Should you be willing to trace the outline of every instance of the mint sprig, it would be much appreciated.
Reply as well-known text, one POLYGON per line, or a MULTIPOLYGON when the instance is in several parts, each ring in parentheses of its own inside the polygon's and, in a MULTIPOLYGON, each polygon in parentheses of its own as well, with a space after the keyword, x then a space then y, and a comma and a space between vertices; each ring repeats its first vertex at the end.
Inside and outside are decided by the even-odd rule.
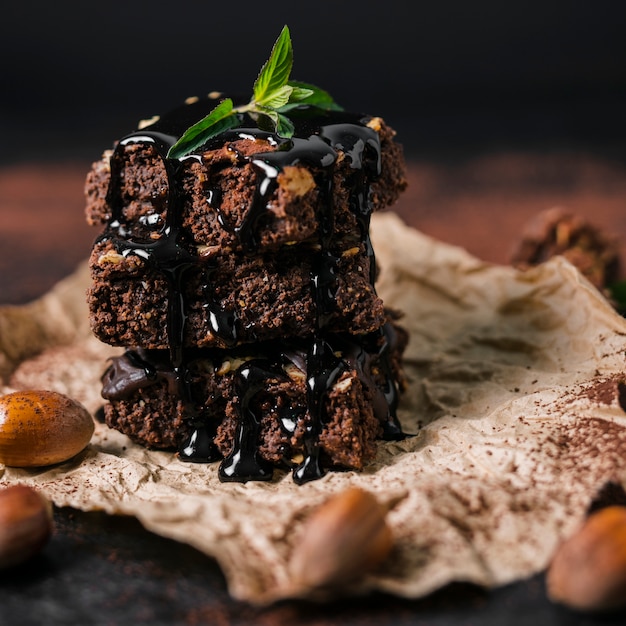
POLYGON ((311 84, 289 80, 293 64, 293 49, 288 27, 284 26, 273 47, 269 58, 262 67, 253 86, 253 96, 248 104, 235 107, 231 98, 225 98, 214 107, 209 114, 186 130, 176 143, 167 152, 167 158, 178 159, 189 154, 217 135, 239 125, 239 114, 247 113, 261 125, 271 129, 280 137, 289 138, 293 136, 294 126, 287 113, 299 105, 307 105, 326 110, 337 110, 341 109, 327 92, 311 84))

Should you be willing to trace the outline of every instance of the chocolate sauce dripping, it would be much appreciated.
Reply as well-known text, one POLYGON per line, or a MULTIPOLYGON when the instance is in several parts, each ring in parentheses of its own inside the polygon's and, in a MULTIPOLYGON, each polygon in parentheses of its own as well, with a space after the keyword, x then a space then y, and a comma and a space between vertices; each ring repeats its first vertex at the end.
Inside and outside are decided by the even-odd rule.
POLYGON ((268 380, 276 377, 276 368, 264 360, 254 360, 244 363, 237 371, 235 381, 235 389, 238 399, 239 419, 235 434, 233 448, 229 455, 221 462, 219 469, 219 477, 221 481, 234 481, 245 482, 249 480, 271 480, 273 473, 272 465, 261 458, 258 448, 260 429, 260 418, 253 409, 253 400, 258 393, 266 388, 268 380))
MULTIPOLYGON (((360 228, 362 241, 370 258, 370 280, 373 286, 375 275, 375 259, 369 235, 370 204, 369 199, 369 180, 380 174, 380 147, 376 133, 362 124, 358 115, 332 113, 328 124, 318 124, 305 116, 296 122, 297 134, 307 138, 294 137, 288 140, 273 137, 278 150, 246 157, 259 174, 253 203, 243 223, 234 229, 220 211, 217 193, 211 200, 223 226, 236 234, 246 250, 254 250, 259 222, 265 213, 268 199, 276 188, 278 172, 284 167, 301 161, 322 169, 322 196, 318 215, 320 248, 310 279, 317 307, 316 334, 306 360, 308 399, 310 422, 305 440, 306 456, 304 462, 294 470, 294 481, 305 482, 324 475, 319 460, 319 436, 325 421, 324 401, 328 392, 347 365, 335 355, 328 340, 327 325, 334 308, 337 259, 331 250, 333 227, 332 170, 339 147, 348 156, 358 178, 351 204, 360 228)), ((179 385, 179 392, 193 420, 197 415, 191 396, 183 346, 185 315, 183 284, 186 272, 199 261, 179 244, 182 239, 181 227, 182 190, 176 187, 182 162, 165 158, 167 150, 190 124, 203 116, 197 108, 209 110, 214 103, 202 101, 181 108, 152 125, 149 130, 139 131, 122 140, 112 159, 111 182, 107 199, 113 210, 108 232, 122 253, 133 253, 149 259, 167 279, 169 287, 168 338, 172 363, 179 385), (131 142, 147 142, 155 146, 165 165, 169 186, 166 223, 157 242, 145 243, 126 241, 120 199, 116 196, 121 168, 121 148, 131 142)), ((219 470, 222 480, 264 480, 272 473, 256 456, 258 419, 249 408, 250 401, 274 371, 244 365, 238 378, 241 389, 241 417, 233 450, 219 470)), ((211 268, 205 268, 208 317, 213 329, 229 346, 236 342, 235 317, 217 308, 211 297, 211 268)), ((186 460, 214 460, 211 437, 203 423, 195 418, 193 432, 180 457, 186 460)), ((245 136, 272 138, 268 133, 253 127, 228 131, 215 140, 221 143, 245 136)), ((389 402, 390 415, 395 414, 397 391, 387 364, 387 388, 384 393, 389 402)), ((390 424, 399 427, 396 418, 387 420, 385 428, 390 424)), ((387 361, 383 348, 380 359, 387 361)), ((201 158, 194 155, 185 158, 201 158)))
POLYGON ((392 336, 395 335, 395 331, 390 323, 386 323, 379 331, 383 338, 383 342, 379 354, 379 361, 383 370, 385 380, 381 390, 385 398, 387 410, 386 418, 382 420, 383 426, 383 439, 390 441, 394 440, 398 441, 407 437, 403 431, 397 415, 397 410, 399 398, 399 393, 392 370, 389 353, 391 352, 393 341, 392 336))
POLYGON ((236 313, 228 310, 223 310, 215 300, 214 289, 212 284, 211 277, 218 267, 207 264, 203 266, 203 270, 204 281, 201 287, 204 299, 203 307, 206 312, 206 318, 211 329, 219 339, 222 344, 227 347, 235 346, 237 342, 237 321, 238 317, 236 313))
POLYGON ((373 289, 376 277, 376 268, 375 257, 370 235, 371 207, 369 182, 381 175, 381 166, 380 147, 377 134, 372 129, 366 128, 364 133, 360 136, 356 136, 347 129, 341 135, 335 126, 327 130, 327 135, 333 144, 344 151, 350 159, 357 179, 352 191, 350 199, 351 208, 359 226, 361 238, 370 262, 370 282, 373 289))
MULTIPOLYGON (((343 150, 349 157, 358 179, 353 188, 351 199, 352 210, 357 219, 369 262, 369 277, 371 286, 374 290, 377 272, 376 259, 370 236, 371 208, 369 182, 381 175, 380 147, 376 133, 368 128, 370 134, 364 133, 360 136, 351 134, 349 128, 342 133, 337 132, 338 128, 334 126, 327 129, 326 134, 335 146, 343 150)), ((389 358, 390 346, 394 332, 391 324, 387 323, 376 333, 380 338, 379 363, 383 370, 385 380, 380 392, 373 390, 376 397, 381 391, 384 398, 384 404, 387 408, 386 415, 383 419, 383 438, 389 440, 399 440, 405 437, 397 417, 398 393, 389 358)), ((382 402, 378 402, 377 418, 381 419, 382 402)))
POLYGON ((320 460, 320 452, 319 439, 326 419, 325 401, 327 394, 343 369, 343 363, 339 361, 324 336, 336 304, 336 271, 338 260, 330 248, 333 240, 334 220, 333 184, 331 165, 334 165, 334 157, 332 162, 327 164, 327 169, 320 185, 321 192, 317 210, 318 234, 320 249, 313 262, 310 280, 316 306, 316 326, 314 339, 306 358, 307 403, 310 421, 307 426, 304 438, 304 461, 293 470, 293 480, 299 484, 320 478, 324 473, 320 460))
MULTIPOLYGON (((338 259, 331 251, 334 230, 333 171, 337 156, 336 148, 341 148, 349 157, 355 171, 360 173, 356 195, 351 202, 361 229, 361 235, 369 252, 372 248, 369 239, 369 216, 371 212, 366 181, 380 173, 380 149, 377 134, 365 126, 356 126, 353 119, 350 124, 342 122, 322 126, 318 134, 312 134, 306 139, 296 137, 279 143, 276 151, 245 157, 238 155, 239 159, 249 159, 259 174, 252 205, 240 227, 233 228, 219 211, 219 202, 213 204, 220 216, 221 223, 235 233, 246 250, 253 250, 256 245, 257 225, 265 213, 269 198, 276 188, 278 175, 283 167, 302 162, 321 169, 318 184, 322 192, 318 206, 318 216, 320 249, 313 263, 311 282, 316 308, 316 335, 307 358, 307 396, 310 420, 305 437, 305 458, 301 465, 294 469, 294 480, 299 483, 319 478, 324 474, 319 459, 319 437, 325 422, 325 398, 345 366, 335 355, 325 336, 327 327, 336 306, 336 271, 338 259), (365 148, 370 148, 365 159, 365 148)), ((258 136, 259 130, 246 128, 227 131, 219 140, 227 143, 245 135, 258 136)), ((240 454, 240 443, 236 440, 234 455, 240 454)), ((261 136, 267 139, 267 134, 261 132, 261 136)))
POLYGON ((222 456, 214 443, 214 439, 216 434, 216 427, 211 428, 206 419, 196 419, 192 424, 192 430, 186 441, 181 446, 178 454, 179 458, 183 461, 194 463, 211 463, 220 460, 222 456))
POLYGON ((305 458, 293 471, 293 478, 296 483, 300 484, 321 478, 325 474, 320 462, 320 454, 319 437, 323 429, 326 413, 324 404, 327 394, 346 367, 344 362, 336 356, 331 346, 322 338, 316 337, 307 356, 307 401, 310 421, 307 425, 304 441, 305 458))
POLYGON ((182 203, 183 195, 182 190, 177 188, 180 183, 179 173, 182 169, 182 162, 167 159, 163 159, 168 181, 168 192, 166 220, 159 233, 159 238, 150 242, 135 241, 124 236, 124 222, 122 212, 122 203, 118 194, 121 171, 121 152, 125 146, 131 143, 152 143, 159 154, 163 155, 175 139, 171 136, 160 133, 145 133, 124 138, 116 149, 111 162, 111 181, 107 201, 112 210, 112 217, 105 237, 112 237, 117 250, 123 255, 133 254, 145 259, 168 281, 168 300, 167 333, 171 360, 182 381, 185 377, 184 368, 183 343, 186 315, 183 288, 186 272, 197 264, 197 257, 182 246, 184 237, 181 226, 182 203))
MULTIPOLYGON (((334 229, 334 211, 331 170, 327 179, 318 209, 319 239, 321 249, 315 262, 311 280, 317 308, 316 333, 311 351, 307 357, 307 388, 309 412, 311 417, 304 440, 305 450, 304 462, 293 471, 294 481, 299 484, 322 477, 324 472, 320 464, 319 438, 326 418, 324 403, 328 393, 341 374, 347 367, 344 361, 337 358, 326 337, 326 327, 335 307, 336 277, 336 267, 338 260, 331 252, 334 229)), ((380 145, 377 134, 372 129, 345 124, 335 124, 323 128, 320 135, 326 139, 333 148, 342 150, 349 160, 356 176, 350 201, 350 205, 359 225, 361 238, 370 262, 370 281, 373 288, 376 275, 375 257, 369 233, 371 209, 369 181, 380 175, 381 169, 380 145)), ((383 423, 384 435, 397 438, 401 432, 395 413, 395 397, 392 392, 397 392, 386 354, 380 354, 386 376, 384 398, 394 402, 394 406, 387 411, 383 423)), ((380 420, 381 410, 380 393, 373 392, 374 400, 378 400, 375 410, 380 420)), ((362 366, 358 368, 361 379, 368 383, 362 366)))
POLYGON ((189 440, 183 447, 180 455, 188 460, 205 462, 216 460, 220 457, 193 400, 184 346, 186 315, 186 304, 184 296, 184 283, 189 270, 199 265, 198 257, 187 250, 184 245, 185 235, 181 225, 184 194, 180 175, 184 162, 163 157, 176 140, 175 136, 154 131, 132 134, 119 142, 111 161, 111 179, 107 199, 112 215, 105 237, 112 238, 117 250, 123 255, 133 254, 143 258, 166 279, 168 290, 167 335, 171 362, 176 378, 178 395, 182 400, 188 417, 194 428, 189 440), (122 204, 119 194, 122 165, 122 150, 131 143, 152 143, 163 162, 168 182, 168 192, 165 223, 155 222, 161 226, 156 240, 147 242, 135 241, 127 236, 123 217, 122 204))

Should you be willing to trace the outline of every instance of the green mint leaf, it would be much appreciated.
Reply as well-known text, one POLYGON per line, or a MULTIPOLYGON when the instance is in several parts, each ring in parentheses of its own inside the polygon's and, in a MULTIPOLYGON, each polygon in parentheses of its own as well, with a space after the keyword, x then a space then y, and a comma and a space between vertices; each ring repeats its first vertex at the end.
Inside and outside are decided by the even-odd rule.
POLYGON ((291 90, 291 94, 288 102, 293 102, 293 103, 305 101, 308 98, 313 94, 313 90, 300 87, 292 86, 289 83, 289 87, 291 90))
POLYGON ((189 128, 169 150, 167 154, 167 158, 180 158, 188 154, 205 143, 211 138, 233 127, 238 124, 232 99, 226 98, 219 103, 210 113, 201 120, 189 128))
POLYGON ((250 114, 256 121, 260 128, 271 132, 275 132, 279 124, 279 114, 276 110, 269 108, 259 108, 250 114))
POLYGON ((267 108, 278 109, 288 103, 292 96, 293 88, 286 85, 276 90, 269 93, 267 97, 262 100, 257 100, 256 103, 258 107, 267 108))
POLYGON ((294 132, 294 126, 290 119, 283 115, 272 109, 265 109, 256 111, 250 114, 255 118, 259 128, 277 133, 280 137, 289 138, 293 136, 294 132))
POLYGON ((282 114, 278 114, 278 121, 276 125, 276 130, 278 135, 287 139, 292 137, 295 131, 294 125, 288 117, 282 114))
POLYGON ((305 104, 315 106, 322 109, 329 110, 343 110, 342 107, 335 103, 331 95, 324 90, 314 85, 298 81, 289 81, 288 85, 294 88, 294 91, 301 90, 309 92, 303 99, 299 100, 299 104, 305 104))
POLYGON ((285 25, 273 47, 269 59, 262 67, 253 87, 253 101, 258 102, 264 102, 271 97, 272 93, 277 91, 287 84, 291 72, 293 61, 293 55, 291 39, 288 27, 285 25))

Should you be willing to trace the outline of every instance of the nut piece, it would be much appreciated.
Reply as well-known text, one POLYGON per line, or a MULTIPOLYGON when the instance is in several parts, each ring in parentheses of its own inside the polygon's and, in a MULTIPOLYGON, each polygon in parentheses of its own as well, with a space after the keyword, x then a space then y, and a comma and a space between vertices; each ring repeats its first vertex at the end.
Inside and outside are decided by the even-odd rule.
POLYGON ((84 449, 89 442, 94 431, 94 422, 88 411, 79 403, 60 393, 43 390, 16 391, 0 398, 0 463, 16 467, 33 467, 50 465, 68 460, 84 449))
POLYGON ((0 490, 0 568, 7 568, 25 561, 39 552, 47 542, 52 533, 52 505, 45 497, 30 487, 23 485, 15 485, 0 490))
POLYGON ((278 176, 278 182, 281 187, 294 194, 296 197, 303 196, 315 187, 315 182, 313 177, 309 170, 303 168, 292 166, 286 166, 278 176))
POLYGON ((580 529, 559 547, 548 570, 546 580, 548 596, 551 600, 582 611, 604 611, 626 606, 626 507, 618 506, 611 506, 600 510, 591 515, 580 529))
POLYGON ((295 549, 291 559, 290 569, 295 587, 318 589, 341 583, 347 583, 370 572, 384 560, 390 552, 393 542, 392 533, 385 519, 386 510, 371 493, 358 488, 351 488, 332 497, 315 511, 306 523, 301 540, 295 549))

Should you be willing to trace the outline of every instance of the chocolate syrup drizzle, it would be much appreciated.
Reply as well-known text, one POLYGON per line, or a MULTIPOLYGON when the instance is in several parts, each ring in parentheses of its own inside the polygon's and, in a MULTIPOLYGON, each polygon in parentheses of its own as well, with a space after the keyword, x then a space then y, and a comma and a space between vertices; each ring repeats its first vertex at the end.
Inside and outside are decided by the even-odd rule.
MULTIPOLYGON (((385 439, 398 439, 404 436, 396 416, 397 392, 388 357, 393 329, 388 324, 359 343, 332 335, 328 322, 335 309, 337 258, 332 251, 334 227, 333 170, 339 149, 348 157, 356 179, 350 203, 359 225, 360 237, 370 259, 370 280, 373 286, 376 272, 374 253, 369 234, 371 210, 370 182, 380 175, 381 161, 379 137, 375 131, 366 126, 367 118, 355 114, 304 107, 293 111, 294 137, 286 139, 259 128, 249 116, 240 115, 241 125, 218 136, 194 153, 179 160, 166 158, 167 152, 189 126, 206 115, 215 104, 213 100, 201 100, 175 110, 148 127, 129 135, 120 141, 111 158, 111 178, 107 196, 112 218, 100 239, 111 239, 121 255, 133 254, 143 258, 167 280, 168 290, 167 336, 175 389, 183 401, 193 431, 179 452, 180 458, 191 462, 210 462, 222 458, 212 442, 214 433, 192 397, 189 376, 190 350, 184 348, 186 308, 183 286, 190 268, 202 268, 207 316, 214 332, 227 347, 237 344, 237 315, 220 309, 212 296, 211 275, 214 269, 192 252, 181 224, 184 199, 180 173, 187 158, 202 161, 202 151, 246 137, 266 140, 277 146, 275 151, 249 155, 235 154, 241 162, 250 162, 258 174, 253 202, 243 222, 235 228, 221 211, 219 194, 214 190, 210 195, 210 204, 217 212, 222 226, 235 234, 245 250, 252 253, 257 245, 258 224, 264 216, 269 199, 277 186, 277 177, 284 167, 302 162, 320 172, 317 183, 321 191, 318 209, 319 250, 313 264, 311 287, 316 305, 316 331, 307 351, 295 358, 286 344, 280 353, 245 362, 237 371, 235 384, 239 403, 239 418, 233 450, 220 464, 219 477, 225 481, 271 480, 273 468, 258 455, 259 419, 252 408, 255 396, 264 389, 269 380, 285 377, 282 363, 287 359, 297 364, 306 373, 308 414, 304 460, 293 469, 294 482, 303 483, 325 475, 320 458, 319 436, 325 424, 325 397, 342 373, 350 367, 355 367, 373 395, 375 414, 383 425, 385 439), (157 239, 146 241, 130 238, 124 218, 120 183, 124 165, 124 148, 132 143, 151 144, 164 162, 168 183, 168 192, 165 223, 161 224, 157 239), (366 375, 373 345, 384 370, 386 383, 382 389, 366 375)), ((131 351, 123 371, 111 369, 104 379, 103 396, 112 398, 158 379, 157 371, 141 353, 131 351)), ((281 421, 284 430, 289 431, 301 415, 285 415, 281 421)))

